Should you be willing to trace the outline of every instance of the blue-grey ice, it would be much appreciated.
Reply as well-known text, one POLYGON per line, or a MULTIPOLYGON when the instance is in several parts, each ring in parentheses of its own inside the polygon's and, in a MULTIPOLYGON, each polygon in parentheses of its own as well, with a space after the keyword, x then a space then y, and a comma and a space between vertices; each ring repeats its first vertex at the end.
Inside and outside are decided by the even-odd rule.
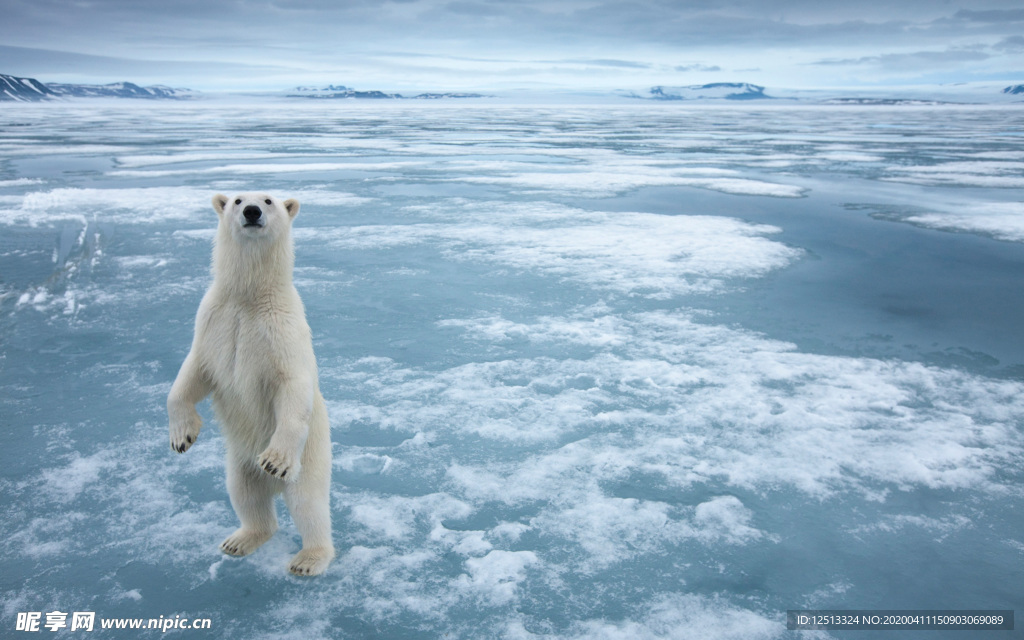
POLYGON ((20 611, 95 611, 99 617, 209 617, 213 630, 180 635, 233 638, 787 638, 786 609, 1024 609, 1024 204, 1024 112, 1007 106, 704 106, 638 103, 587 105, 288 103, 69 104, 5 105, 0 117, 0 473, 3 634, 20 611), (199 406, 207 426, 186 456, 168 450, 165 397, 190 343, 195 310, 206 288, 216 218, 210 196, 257 190, 297 200, 295 281, 307 308, 332 428, 335 563, 317 580, 288 577, 285 569, 299 536, 282 507, 282 531, 251 557, 226 558, 217 545, 237 524, 224 487, 224 445, 207 402, 199 406))

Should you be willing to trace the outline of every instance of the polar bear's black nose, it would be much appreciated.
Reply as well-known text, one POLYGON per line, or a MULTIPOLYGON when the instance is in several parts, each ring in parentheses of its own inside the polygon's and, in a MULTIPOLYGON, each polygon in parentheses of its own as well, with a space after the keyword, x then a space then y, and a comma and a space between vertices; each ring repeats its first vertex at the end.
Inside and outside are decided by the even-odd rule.
POLYGON ((249 205, 244 208, 243 212, 247 225, 254 225, 258 223, 258 221, 262 215, 262 212, 260 208, 254 205, 249 205))

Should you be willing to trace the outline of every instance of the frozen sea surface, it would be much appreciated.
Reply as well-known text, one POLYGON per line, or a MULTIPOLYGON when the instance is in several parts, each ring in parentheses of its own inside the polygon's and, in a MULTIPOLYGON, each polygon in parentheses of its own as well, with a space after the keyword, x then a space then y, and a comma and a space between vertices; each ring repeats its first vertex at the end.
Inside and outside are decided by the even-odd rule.
MULTIPOLYGON (((211 617, 212 630, 177 632, 184 638, 844 638, 864 634, 785 631, 786 609, 1024 609, 1024 204, 1024 114, 1019 107, 684 107, 680 105, 514 106, 491 102, 444 104, 291 103, 146 105, 81 101, 55 105, 6 105, 0 113, 0 446, 2 636, 13 632, 17 612, 95 611, 100 618, 211 617), (285 573, 299 536, 285 515, 278 536, 249 558, 225 558, 216 546, 236 525, 224 484, 222 439, 207 402, 200 406, 207 426, 187 455, 169 451, 165 397, 189 346, 195 309, 208 283, 213 194, 252 190, 298 198, 296 280, 312 326, 334 443, 333 511, 338 560, 319 579, 301 580, 285 573)), ((963 632, 929 632, 929 638, 961 638, 963 632)))

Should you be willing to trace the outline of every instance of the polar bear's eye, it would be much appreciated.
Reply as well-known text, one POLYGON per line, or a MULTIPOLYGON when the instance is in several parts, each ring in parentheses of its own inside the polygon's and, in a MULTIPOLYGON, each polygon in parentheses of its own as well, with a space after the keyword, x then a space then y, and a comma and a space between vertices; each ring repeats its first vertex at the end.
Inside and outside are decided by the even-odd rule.
POLYGON ((268 205, 271 205, 272 203, 273 202, 269 199, 265 199, 265 203, 268 205))
POLYGON ((235 204, 238 205, 242 203, 241 199, 236 199, 235 204))

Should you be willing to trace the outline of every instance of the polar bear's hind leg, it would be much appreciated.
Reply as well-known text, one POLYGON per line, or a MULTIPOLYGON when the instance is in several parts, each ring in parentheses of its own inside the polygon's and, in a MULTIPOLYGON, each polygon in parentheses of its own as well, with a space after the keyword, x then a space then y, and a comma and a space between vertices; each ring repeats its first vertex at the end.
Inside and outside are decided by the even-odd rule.
MULTIPOLYGON (((307 576, 317 575, 323 572, 334 557, 335 553, 332 542, 331 520, 329 502, 329 476, 323 479, 328 481, 313 482, 315 473, 308 473, 315 469, 305 468, 304 473, 310 474, 305 478, 300 478, 298 483, 285 485, 284 496, 290 513, 302 538, 302 548, 291 560, 289 569, 293 574, 307 576)), ((325 463, 330 464, 329 458, 325 463)))
POLYGON ((302 538, 302 548, 292 559, 289 565, 289 571, 295 575, 311 576, 323 573, 334 557, 335 553, 331 539, 330 516, 326 501, 306 500, 297 505, 295 499, 289 500, 289 492, 286 488, 285 494, 291 515, 302 538))
POLYGON ((244 556, 254 551, 272 537, 278 527, 274 503, 274 496, 279 490, 280 482, 267 476, 253 465, 233 460, 229 457, 227 476, 227 484, 232 505, 241 523, 241 527, 223 541, 220 547, 225 553, 236 556, 244 556))

